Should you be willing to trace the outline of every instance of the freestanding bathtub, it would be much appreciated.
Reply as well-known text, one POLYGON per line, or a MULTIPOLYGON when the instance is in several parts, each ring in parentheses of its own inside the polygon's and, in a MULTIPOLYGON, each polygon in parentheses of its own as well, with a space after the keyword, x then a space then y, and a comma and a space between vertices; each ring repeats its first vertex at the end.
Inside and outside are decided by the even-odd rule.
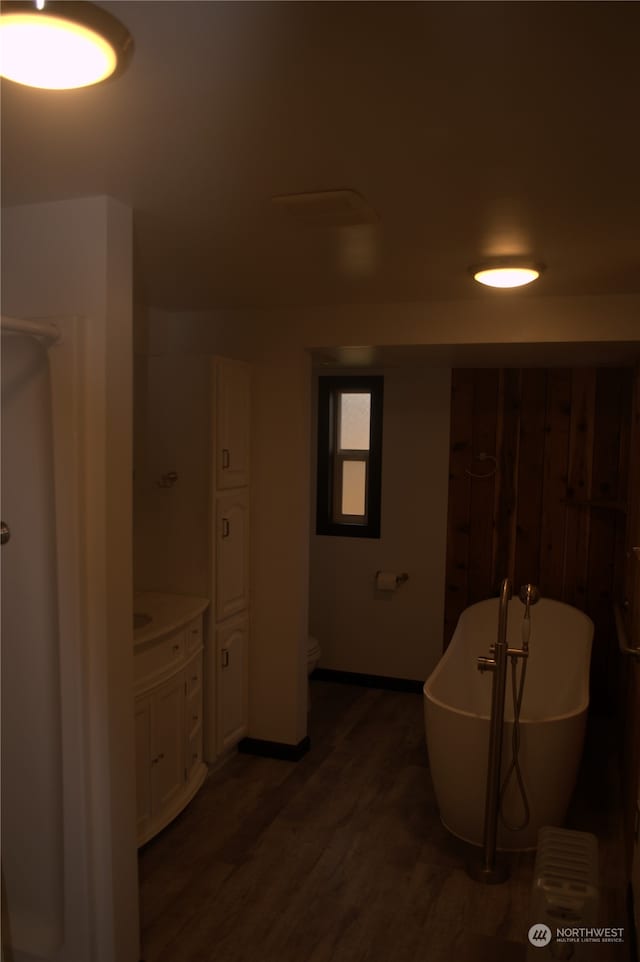
MULTIPOLYGON (((538 829, 544 825, 562 825, 575 784, 582 752, 589 696, 589 673, 593 623, 584 613, 566 604, 542 598, 531 610, 530 652, 520 719, 520 765, 529 801, 531 815, 528 827, 518 832, 507 830, 499 818, 497 840, 498 849, 522 850, 535 848, 538 829)), ((492 672, 478 672, 477 657, 489 654, 489 646, 496 642, 499 599, 490 599, 470 606, 461 614, 449 647, 424 685, 425 730, 433 783, 442 822, 452 834, 475 845, 482 845, 487 768, 492 672)), ((501 780, 504 776, 512 758, 513 706, 510 658, 508 662, 501 780)), ((507 639, 510 647, 521 647, 521 628, 525 608, 518 598, 509 601, 507 639)), ((504 796, 503 809, 508 823, 519 824, 524 816, 515 773, 504 796)))

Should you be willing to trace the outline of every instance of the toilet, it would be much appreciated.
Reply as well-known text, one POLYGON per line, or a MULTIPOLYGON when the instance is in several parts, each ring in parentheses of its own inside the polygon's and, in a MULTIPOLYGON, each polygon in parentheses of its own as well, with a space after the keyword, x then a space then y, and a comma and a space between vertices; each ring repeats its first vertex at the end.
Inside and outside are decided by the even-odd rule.
POLYGON ((308 639, 307 656, 308 675, 310 676, 317 666, 320 658, 321 651, 317 639, 309 635, 308 639))

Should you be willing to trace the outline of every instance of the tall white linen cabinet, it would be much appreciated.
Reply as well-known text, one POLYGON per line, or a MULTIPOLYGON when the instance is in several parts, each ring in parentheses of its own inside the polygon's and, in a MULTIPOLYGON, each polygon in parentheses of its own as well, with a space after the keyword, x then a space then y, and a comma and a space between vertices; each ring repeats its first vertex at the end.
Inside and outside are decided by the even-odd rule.
POLYGON ((250 527, 250 461, 251 369, 248 363, 216 356, 212 359, 211 382, 211 472, 212 494, 211 527, 211 578, 208 639, 205 657, 205 758, 210 763, 236 745, 248 730, 248 658, 250 615, 250 527))

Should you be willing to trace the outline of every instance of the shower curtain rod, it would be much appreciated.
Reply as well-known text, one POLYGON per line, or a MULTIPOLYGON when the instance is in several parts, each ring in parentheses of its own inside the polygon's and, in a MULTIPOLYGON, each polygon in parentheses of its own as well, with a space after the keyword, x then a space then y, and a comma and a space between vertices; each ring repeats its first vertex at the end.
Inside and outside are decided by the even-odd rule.
POLYGON ((5 316, 3 315, 1 319, 1 330, 13 333, 21 333, 41 338, 50 344, 54 343, 60 339, 60 333, 56 325, 50 322, 44 321, 35 321, 5 316))

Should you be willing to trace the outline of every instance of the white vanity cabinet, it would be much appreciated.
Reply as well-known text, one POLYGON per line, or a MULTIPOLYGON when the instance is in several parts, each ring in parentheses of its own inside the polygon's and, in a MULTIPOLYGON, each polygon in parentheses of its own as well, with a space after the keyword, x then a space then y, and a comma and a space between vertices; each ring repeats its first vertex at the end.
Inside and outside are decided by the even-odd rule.
POLYGON ((203 716, 204 712, 203 697, 203 657, 201 649, 197 655, 188 662, 185 671, 185 711, 184 720, 186 736, 185 747, 185 776, 188 782, 203 763, 203 716))
POLYGON ((182 671, 154 691, 151 704, 151 761, 150 765, 152 812, 166 811, 168 806, 172 806, 182 791, 184 782, 184 707, 182 671))
POLYGON ((146 833, 152 818, 151 781, 152 740, 151 703, 151 696, 140 696, 135 699, 135 740, 137 813, 136 818, 138 844, 142 844, 140 840, 146 833))
POLYGON ((191 796, 183 801, 186 787, 185 771, 184 672, 180 671, 166 682, 156 687, 149 693, 137 697, 135 705, 136 734, 137 818, 138 844, 142 844, 168 823, 184 806, 191 796))
POLYGON ((135 728, 137 795, 137 827, 138 845, 142 845, 168 824, 189 802, 203 783, 207 770, 203 760, 203 656, 202 613, 208 603, 205 599, 147 594, 136 596, 136 609, 143 607, 151 613, 156 599, 155 614, 146 630, 134 634, 135 728), (170 600, 175 599, 172 611, 170 600))

